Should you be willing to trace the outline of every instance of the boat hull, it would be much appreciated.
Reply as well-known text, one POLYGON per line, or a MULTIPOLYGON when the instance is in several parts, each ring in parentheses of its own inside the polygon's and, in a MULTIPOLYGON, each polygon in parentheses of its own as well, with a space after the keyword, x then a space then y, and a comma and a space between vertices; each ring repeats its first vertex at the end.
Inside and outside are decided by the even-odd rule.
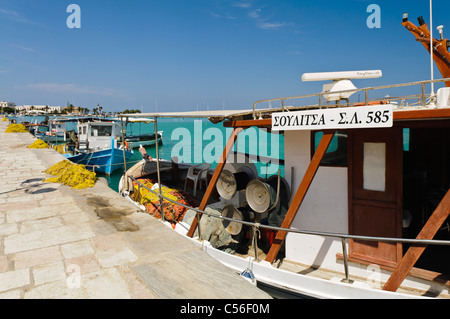
POLYGON ((51 136, 43 134, 35 134, 36 138, 40 139, 45 142, 48 143, 57 144, 64 143, 66 142, 66 138, 63 136, 51 136))
MULTIPOLYGON (((132 148, 138 148, 141 146, 145 147, 148 146, 152 146, 156 144, 156 141, 155 134, 145 134, 143 135, 129 136, 125 138, 128 143, 132 143, 132 148)), ((158 144, 160 145, 164 144, 162 142, 162 132, 158 132, 158 144)))
MULTIPOLYGON (((123 158, 124 154, 123 150, 116 148, 112 148, 87 153, 82 153, 77 155, 71 156, 70 154, 66 155, 67 159, 68 159, 74 163, 79 164, 85 165, 87 169, 93 170, 94 172, 103 174, 107 175, 111 175, 115 171, 123 167, 124 162, 123 158)), ((125 151, 126 160, 129 160, 133 154, 133 152, 125 151)))
MULTIPOLYGON (((201 242, 196 239, 186 237, 212 257, 219 261, 226 266, 240 273, 247 268, 251 269, 257 282, 276 290, 283 291, 286 293, 302 296, 301 298, 324 299, 429 299, 425 297, 381 290, 372 288, 368 285, 360 282, 348 283, 344 283, 340 277, 329 280, 307 276, 276 268, 266 261, 257 261, 251 257, 244 258, 227 253, 211 246, 209 242, 205 241, 201 242)), ((177 232, 184 235, 188 228, 185 225, 177 224, 177 232)))

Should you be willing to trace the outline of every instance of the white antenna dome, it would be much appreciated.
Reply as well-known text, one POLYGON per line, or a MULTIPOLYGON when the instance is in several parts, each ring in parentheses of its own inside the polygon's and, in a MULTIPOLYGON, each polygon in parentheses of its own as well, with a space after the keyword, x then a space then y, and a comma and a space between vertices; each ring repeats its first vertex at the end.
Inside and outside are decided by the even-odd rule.
POLYGON ((353 79, 360 79, 379 78, 383 75, 381 70, 367 70, 365 71, 355 71, 333 72, 310 73, 306 73, 302 75, 302 81, 334 81, 324 85, 322 93, 332 93, 334 94, 324 94, 324 97, 329 101, 337 101, 343 99, 348 99, 351 95, 355 93, 357 89, 350 80, 353 79), (339 92, 341 91, 346 91, 348 92, 334 93, 333 92, 339 92))

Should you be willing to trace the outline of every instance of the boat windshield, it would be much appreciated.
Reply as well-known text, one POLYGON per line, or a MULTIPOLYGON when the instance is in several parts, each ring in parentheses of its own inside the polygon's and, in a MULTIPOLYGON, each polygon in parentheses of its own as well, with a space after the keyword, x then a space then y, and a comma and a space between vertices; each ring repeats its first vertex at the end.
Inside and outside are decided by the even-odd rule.
POLYGON ((111 136, 112 134, 112 126, 108 126, 92 125, 91 128, 91 136, 111 136))

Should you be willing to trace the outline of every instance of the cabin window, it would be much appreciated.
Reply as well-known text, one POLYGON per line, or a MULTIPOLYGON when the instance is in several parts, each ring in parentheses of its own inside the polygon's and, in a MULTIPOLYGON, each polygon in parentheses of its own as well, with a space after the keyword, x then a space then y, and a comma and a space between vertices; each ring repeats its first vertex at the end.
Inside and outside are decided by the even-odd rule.
POLYGON ((112 134, 112 127, 110 126, 91 126, 91 136, 111 136, 112 134))
POLYGON ((410 147, 410 129, 408 128, 404 128, 403 131, 403 149, 405 152, 409 151, 410 147))
MULTIPOLYGON (((321 162, 321 166, 338 166, 347 167, 347 133, 344 131, 337 131, 330 144, 321 162)), ((312 152, 313 156, 318 146, 323 135, 323 132, 312 132, 312 143, 313 147, 312 152)))
POLYGON ((369 190, 385 192, 385 188, 386 174, 386 143, 364 143, 363 176, 363 185, 364 189, 369 190))

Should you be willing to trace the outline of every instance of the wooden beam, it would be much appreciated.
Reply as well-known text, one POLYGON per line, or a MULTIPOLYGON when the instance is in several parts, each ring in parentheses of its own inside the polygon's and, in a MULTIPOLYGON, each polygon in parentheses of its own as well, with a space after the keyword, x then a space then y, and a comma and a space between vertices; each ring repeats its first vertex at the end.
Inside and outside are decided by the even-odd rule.
POLYGON ((444 118, 450 118, 450 109, 446 108, 440 109, 423 109, 417 110, 395 111, 393 113, 393 117, 394 121, 405 120, 409 120, 409 119, 413 120, 428 119, 437 119, 441 120, 444 118))
POLYGON ((269 118, 268 119, 254 120, 246 120, 228 121, 224 122, 223 125, 225 127, 231 127, 235 128, 238 127, 247 128, 255 126, 258 127, 271 127, 272 125, 272 120, 273 119, 269 118))
MULTIPOLYGON (((412 245, 402 259, 388 280, 382 290, 392 291, 396 291, 413 267, 424 251, 427 246, 425 245, 412 245)), ((448 217, 450 214, 450 190, 449 190, 429 219, 417 237, 417 239, 424 239, 431 240, 448 217)))
MULTIPOLYGON (((227 157, 234 145, 238 135, 244 128, 234 128, 232 133, 220 158, 218 164, 210 181, 200 204, 199 209, 203 211, 208 203, 210 197, 216 185, 220 175, 225 165, 227 157)), ((197 217, 195 217, 187 234, 188 237, 192 237, 197 227, 198 223, 197 217)), ((201 218, 201 214, 198 216, 201 218)))
MULTIPOLYGON (((394 110, 393 114, 393 118, 395 122, 406 120, 428 120, 437 119, 442 120, 443 118, 450 119, 450 108, 440 108, 438 109, 428 109, 408 110, 396 111, 394 110)), ((271 128, 272 124, 272 119, 263 119, 261 120, 248 120, 228 121, 223 123, 223 127, 230 127, 235 128, 240 127, 245 129, 253 126, 260 127, 266 127, 271 128)))
MULTIPOLYGON (((393 117, 394 121, 413 120, 420 120, 435 119, 450 118, 450 108, 440 108, 438 109, 425 109, 411 110, 393 111, 393 117)), ((223 123, 223 127, 230 127, 235 128, 240 127, 245 129, 253 126, 260 127, 266 127, 271 128, 272 124, 272 119, 263 119, 261 120, 249 120, 227 121, 223 123)))
MULTIPOLYGON (((281 228, 290 228, 299 208, 301 205, 318 169, 322 159, 335 134, 335 130, 331 131, 325 131, 322 137, 317 149, 301 182, 283 221, 281 228)), ((276 258, 281 246, 285 239, 287 234, 285 231, 278 231, 273 243, 266 257, 266 261, 272 263, 276 258)))
MULTIPOLYGON (((433 58, 443 78, 448 78, 450 75, 450 66, 449 62, 450 58, 450 55, 447 49, 447 40, 437 40, 433 38, 433 49, 434 53, 433 58)), ((418 27, 409 21, 406 21, 401 24, 415 36, 416 40, 420 42, 430 54, 430 31, 427 24, 424 24, 418 27)), ((448 88, 450 85, 450 81, 444 82, 448 88)))

